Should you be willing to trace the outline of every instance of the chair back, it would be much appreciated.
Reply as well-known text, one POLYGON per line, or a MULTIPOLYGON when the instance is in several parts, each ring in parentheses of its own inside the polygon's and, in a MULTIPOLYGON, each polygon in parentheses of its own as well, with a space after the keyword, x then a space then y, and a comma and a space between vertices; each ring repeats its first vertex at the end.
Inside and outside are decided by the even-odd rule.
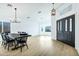
POLYGON ((1 36, 2 36, 2 40, 5 41, 9 41, 10 40, 8 35, 4 33, 2 33, 1 36))
POLYGON ((6 39, 5 34, 3 33, 1 33, 2 39, 3 40, 5 41, 6 39))
POLYGON ((10 38, 8 35, 5 35, 5 37, 7 41, 11 39, 10 38))

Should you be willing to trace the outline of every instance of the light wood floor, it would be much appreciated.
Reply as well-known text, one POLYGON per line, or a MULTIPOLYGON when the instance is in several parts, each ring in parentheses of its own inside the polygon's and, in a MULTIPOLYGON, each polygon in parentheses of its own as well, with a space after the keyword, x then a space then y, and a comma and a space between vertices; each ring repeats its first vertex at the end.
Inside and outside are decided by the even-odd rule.
POLYGON ((52 40, 50 37, 46 36, 39 36, 35 37, 29 37, 28 40, 29 49, 28 50, 26 46, 24 47, 22 52, 20 52, 20 49, 14 50, 15 51, 10 50, 10 51, 5 50, 1 45, 0 48, 0 55, 5 56, 5 55, 8 56, 78 56, 78 54, 76 50, 72 47, 63 43, 56 40, 52 40))

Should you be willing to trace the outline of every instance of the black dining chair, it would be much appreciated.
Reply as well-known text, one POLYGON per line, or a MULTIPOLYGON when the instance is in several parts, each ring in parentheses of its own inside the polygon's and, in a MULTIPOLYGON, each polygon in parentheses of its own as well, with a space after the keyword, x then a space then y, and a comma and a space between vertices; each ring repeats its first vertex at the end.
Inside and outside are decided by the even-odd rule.
POLYGON ((27 46, 27 48, 28 50, 27 39, 25 36, 20 36, 22 37, 18 37, 17 40, 17 45, 20 45, 21 50, 19 51, 23 52, 22 51, 23 46, 27 46))
POLYGON ((13 46, 13 44, 15 41, 15 40, 11 38, 7 35, 2 33, 1 35, 2 37, 2 44, 6 50, 6 47, 9 47, 7 48, 8 50, 9 52, 9 48, 12 44, 13 46))

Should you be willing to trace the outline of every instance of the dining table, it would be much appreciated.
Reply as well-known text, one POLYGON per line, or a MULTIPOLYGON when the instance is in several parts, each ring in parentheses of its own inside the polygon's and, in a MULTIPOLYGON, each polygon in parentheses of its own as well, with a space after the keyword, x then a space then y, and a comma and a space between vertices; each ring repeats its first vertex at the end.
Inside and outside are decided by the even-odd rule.
MULTIPOLYGON (((21 41, 23 39, 28 40, 26 39, 32 35, 23 34, 15 33, 9 33, 8 36, 14 40, 15 40, 15 44, 13 45, 15 45, 13 49, 12 47, 12 50, 16 50, 16 49, 24 47, 26 45, 18 46, 17 41, 20 40, 21 41)), ((27 42, 26 41, 26 43, 27 43, 27 42)))

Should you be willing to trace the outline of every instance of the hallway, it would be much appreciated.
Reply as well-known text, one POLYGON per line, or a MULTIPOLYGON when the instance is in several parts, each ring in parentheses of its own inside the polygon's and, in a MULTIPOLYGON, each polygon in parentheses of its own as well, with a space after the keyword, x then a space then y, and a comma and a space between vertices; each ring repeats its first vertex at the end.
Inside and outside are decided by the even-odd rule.
POLYGON ((1 45, 0 48, 0 55, 5 55, 10 56, 8 55, 13 56, 78 56, 78 54, 76 50, 72 47, 59 41, 51 39, 50 37, 46 36, 37 36, 33 37, 29 37, 28 40, 29 49, 28 50, 26 46, 24 47, 22 52, 20 52, 20 49, 19 49, 12 51, 13 50, 7 51, 7 49, 5 50, 1 45))

